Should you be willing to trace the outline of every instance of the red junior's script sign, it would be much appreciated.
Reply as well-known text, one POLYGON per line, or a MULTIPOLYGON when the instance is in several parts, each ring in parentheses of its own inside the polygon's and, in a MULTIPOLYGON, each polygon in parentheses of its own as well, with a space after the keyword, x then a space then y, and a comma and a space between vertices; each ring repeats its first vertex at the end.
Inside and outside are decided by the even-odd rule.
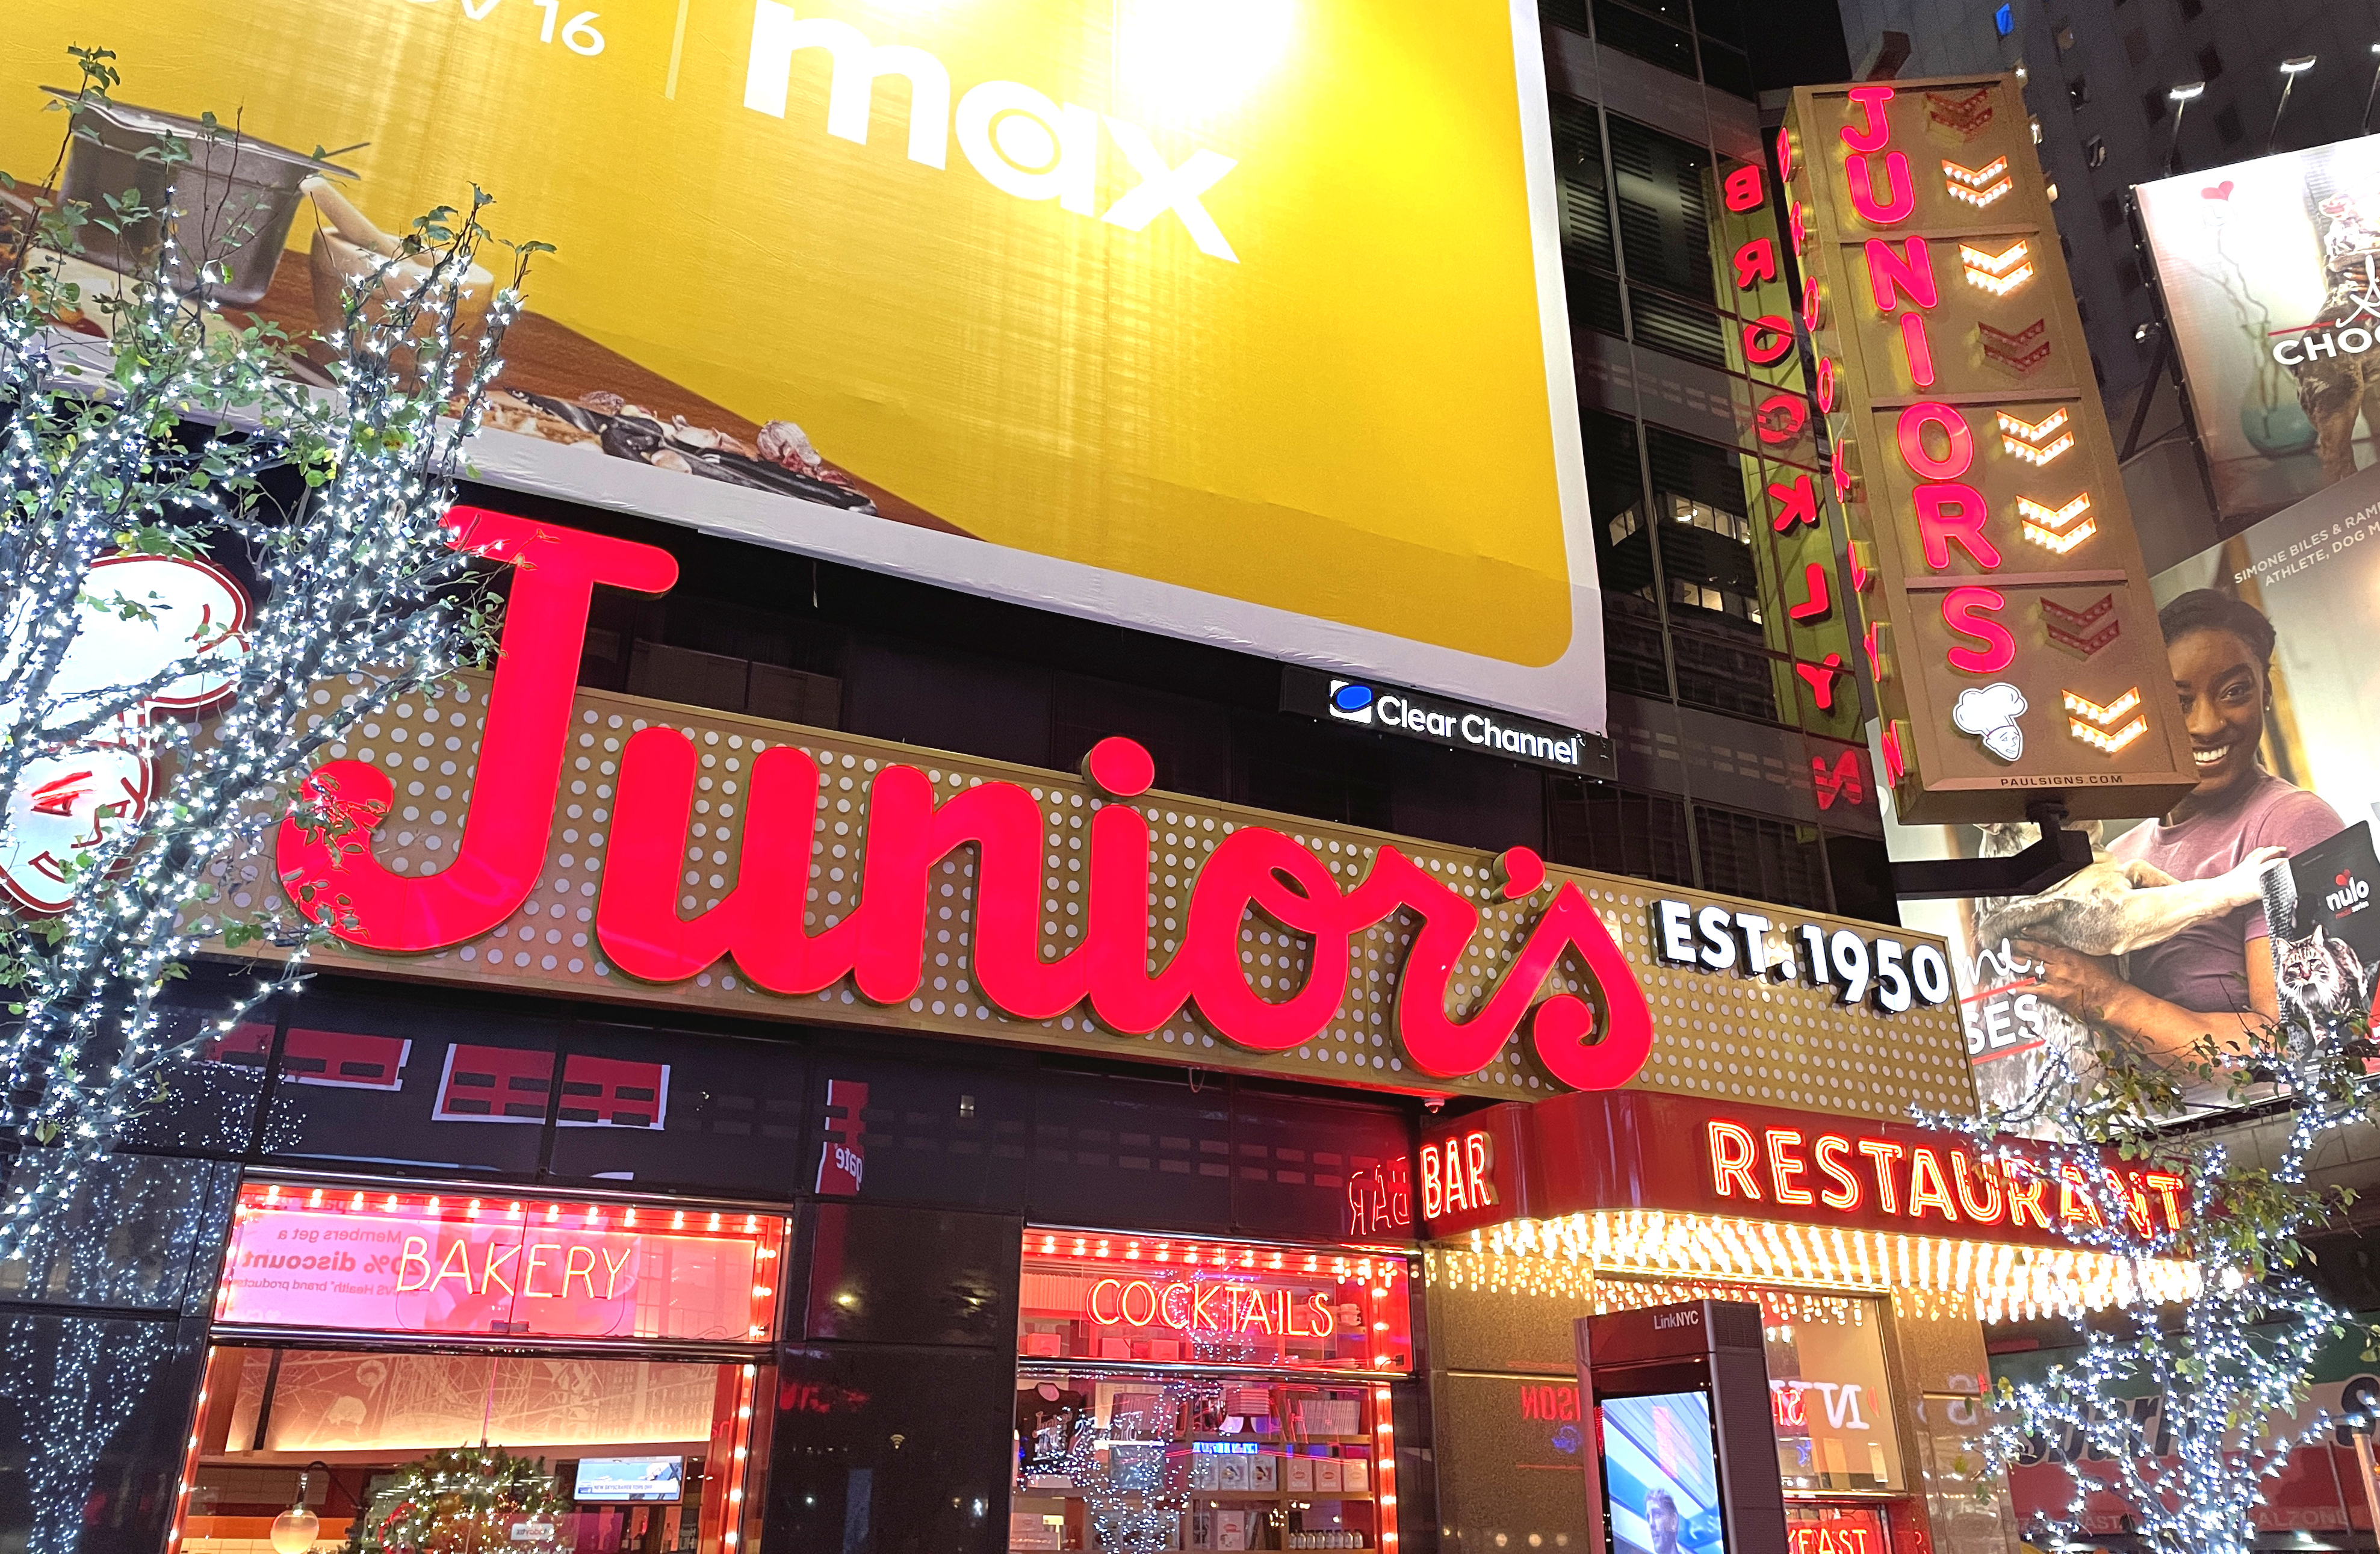
MULTIPOLYGON (((698 749, 679 730, 649 726, 626 743, 594 919, 603 951, 616 967, 650 982, 680 983, 729 957, 751 982, 776 994, 811 994, 849 977, 860 995, 880 1005, 908 1002, 924 977, 930 870, 962 847, 979 853, 971 951, 976 979, 989 1002, 1018 1019, 1048 1020, 1086 1003, 1110 1029, 1146 1034, 1192 1004, 1220 1036, 1252 1051, 1281 1052, 1315 1039, 1347 996, 1351 939, 1402 909, 1418 918, 1399 983, 1396 1030, 1408 1058, 1429 1076, 1467 1075, 1495 1059, 1529 1012, 1536 1054, 1554 1078, 1583 1090, 1621 1086, 1642 1068, 1652 1045, 1652 1016, 1631 967, 1576 884, 1556 888, 1497 986, 1466 1019, 1448 1015, 1448 992, 1479 931, 1479 907, 1393 846, 1382 846, 1363 880, 1343 892, 1327 863, 1288 835, 1261 826, 1238 826, 1198 871, 1179 950, 1152 974, 1150 825, 1129 803, 1101 804, 1090 826, 1087 923, 1080 940, 1056 959, 1043 957, 1045 819, 1032 794, 1010 782, 982 782, 939 802, 926 772, 892 763, 872 776, 858 905, 815 935, 803 923, 821 792, 819 766, 799 748, 775 746, 753 762, 739 880, 719 904, 691 918, 680 917, 680 884, 698 771, 698 749), (1260 996, 1242 964, 1241 925, 1250 910, 1313 941, 1312 969, 1287 997, 1260 996), (1566 953, 1585 964, 1596 999, 1537 992, 1566 953)), ((438 874, 407 878, 380 864, 370 848, 395 796, 388 775, 361 760, 333 760, 312 774, 306 790, 341 820, 327 835, 284 822, 276 863, 300 908, 348 944, 413 953, 461 943, 506 921, 536 887, 546 856, 591 591, 598 583, 656 593, 674 582, 674 560, 656 548, 458 506, 455 544, 517 567, 460 856, 438 874)), ((1091 751, 1087 774, 1108 798, 1133 799, 1151 787, 1154 763, 1139 745, 1111 737, 1091 751)), ((1521 901, 1547 883, 1540 857, 1515 847, 1500 858, 1502 896, 1521 901)))
POLYGON ((772 1218, 738 1213, 411 1194, 328 1193, 253 1184, 241 1191, 218 1299, 217 1321, 239 1326, 450 1335, 754 1342, 771 1337, 782 1224, 772 1218))

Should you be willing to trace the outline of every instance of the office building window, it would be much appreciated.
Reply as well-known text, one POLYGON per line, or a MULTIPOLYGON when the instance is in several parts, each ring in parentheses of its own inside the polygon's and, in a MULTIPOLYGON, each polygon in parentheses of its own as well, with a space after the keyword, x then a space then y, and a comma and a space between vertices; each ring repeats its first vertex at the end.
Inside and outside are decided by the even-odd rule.
POLYGON ((1694 807, 1695 840, 1700 853, 1702 888, 1718 892, 1746 895, 1817 911, 1828 910, 1824 849, 1820 832, 1814 827, 1698 803, 1694 807))
POLYGON ((2015 18, 2012 5, 2003 3, 1993 11, 1993 20, 1996 35, 2002 38, 2010 36, 2015 29, 2015 18))
POLYGON ((2224 73, 2224 61, 2217 46, 2211 42, 2199 50, 2196 58, 2201 79, 2211 82, 2224 73))
POLYGON ((1602 44, 1691 79, 1698 77, 1692 32, 1611 0, 1596 0, 1593 9, 1596 40, 1602 44))
POLYGON ((1548 785, 1548 858, 1560 864, 1682 885, 1694 883, 1683 800, 1675 796, 1572 778, 1557 778, 1548 785))
POLYGON ((2216 112, 2213 120, 2218 137, 2226 146, 2239 143, 2244 138, 2244 127, 2237 104, 2227 103, 2216 112))

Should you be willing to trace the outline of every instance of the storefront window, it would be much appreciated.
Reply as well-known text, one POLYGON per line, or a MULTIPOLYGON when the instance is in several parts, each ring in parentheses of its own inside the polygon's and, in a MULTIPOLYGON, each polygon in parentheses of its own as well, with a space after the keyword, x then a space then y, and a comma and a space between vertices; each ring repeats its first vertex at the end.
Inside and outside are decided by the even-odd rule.
MULTIPOLYGON (((1886 1360, 1880 1301, 1770 1289, 1598 1278, 1593 1288, 1597 1311, 1710 1298, 1760 1303, 1780 1475, 1788 1493, 1901 1492, 1907 1488, 1886 1360)), ((1835 1549, 1823 1554, 1860 1554, 1859 1550, 1835 1549)))
POLYGON ((200 1401, 167 1554, 298 1554, 347 1548, 456 1554, 496 1546, 522 1554, 755 1554, 771 1395, 783 1220, 770 1214, 674 1204, 250 1183, 237 1196, 200 1401), (299 1505, 315 1519, 309 1545, 299 1505))
POLYGON ((1021 1293, 1011 1549, 1083 1550, 1124 1548, 1228 1550, 1330 1548, 1390 1551, 1397 1548, 1390 1378, 1410 1370, 1409 1269, 1394 1255, 1028 1231, 1021 1293))
POLYGON ((1891 1554, 1884 1512, 1870 1506, 1793 1504, 1787 1506, 1788 1554, 1891 1554))
POLYGON ((418 1548, 463 1548, 494 1532, 526 1554, 728 1554, 749 1542, 740 1506, 757 1491, 750 1407, 763 1367, 757 1364, 225 1346, 212 1352, 177 1542, 181 1554, 262 1554, 276 1517, 296 1503, 302 1474, 307 1505, 319 1518, 314 1550, 395 1545, 389 1518, 412 1519, 421 1478, 461 1467, 516 1481, 474 1515, 462 1496, 445 1512, 431 1505, 418 1548))

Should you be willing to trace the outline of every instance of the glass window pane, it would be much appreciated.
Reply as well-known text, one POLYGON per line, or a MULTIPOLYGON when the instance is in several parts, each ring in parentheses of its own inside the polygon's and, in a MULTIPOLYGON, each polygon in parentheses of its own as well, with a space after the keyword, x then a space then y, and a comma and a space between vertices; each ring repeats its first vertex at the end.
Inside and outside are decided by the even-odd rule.
POLYGON ((1738 49, 1748 47, 1742 0, 1694 0, 1694 23, 1699 32, 1738 49))
POLYGON ((1040 1085, 1040 1110, 1033 1147, 1031 1208, 1035 1218, 1057 1223, 1128 1223, 1148 1227, 1221 1229, 1230 1226, 1232 1194, 1229 1089, 1219 1083, 1195 1094, 1183 1083, 1079 1078, 1051 1074, 1040 1085))
POLYGON ((1605 169, 1598 112, 1594 104, 1557 94, 1551 100, 1553 148, 1561 218, 1561 241, 1566 269, 1586 265, 1615 273, 1619 265, 1613 245, 1609 185, 1605 169))
POLYGON ((1828 910, 1818 832, 1814 827, 1697 804, 1694 809, 1705 890, 1820 911, 1828 910))
POLYGON ((589 1025, 573 1027, 566 1038, 551 1172, 555 1177, 589 1178, 787 1196, 809 1185, 802 1156, 806 1066, 800 1050, 787 1043, 705 1038, 683 1032, 589 1025))
MULTIPOLYGON (((1631 282, 1658 286, 1674 295, 1709 306, 1715 305, 1706 174, 1714 159, 1708 150, 1612 115, 1608 120, 1625 275, 1631 282)), ((1667 30, 1634 12, 1621 12, 1646 27, 1667 30)), ((1692 74, 1691 47, 1688 43, 1686 72, 1692 74)))
POLYGON ((1700 50, 1706 83, 1712 87, 1747 100, 1755 99, 1756 91, 1748 61, 1743 54, 1705 40, 1700 50))
POLYGON ((355 1161, 400 1163, 528 1175, 539 1168, 559 1022, 503 1017, 426 1002, 354 1002, 313 992, 295 1008, 284 1035, 265 1139, 267 1153, 355 1161))
POLYGON ((1633 285, 1627 289, 1637 344, 1713 367, 1728 366, 1724 321, 1716 312, 1640 285, 1633 285))
POLYGON ((1675 796, 1574 779, 1558 779, 1551 790, 1548 857, 1560 864, 1683 885, 1693 882, 1683 800, 1675 796))
POLYGON ((1610 0, 1597 0, 1593 9, 1597 42, 1693 79, 1696 74, 1692 33, 1610 0))
MULTIPOLYGON (((174 1311, 184 1305, 195 1263, 212 1265, 228 1218, 237 1166, 214 1161, 115 1154, 83 1164, 62 1210, 45 1217, 22 1256, 0 1264, 0 1301, 174 1311)), ((7 1170, 11 1185, 60 1170, 57 1152, 33 1148, 17 1157, 7 1170)))

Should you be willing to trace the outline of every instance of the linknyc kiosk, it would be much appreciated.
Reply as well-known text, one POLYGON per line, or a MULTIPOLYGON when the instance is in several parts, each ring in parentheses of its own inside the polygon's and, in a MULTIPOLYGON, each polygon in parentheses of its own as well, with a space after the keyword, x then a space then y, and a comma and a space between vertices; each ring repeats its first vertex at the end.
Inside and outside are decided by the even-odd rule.
POLYGON ((1607 1554, 1786 1554, 1788 1539, 1758 1305, 1706 1300, 1578 1318, 1573 1329, 1580 1394, 1598 1429, 1597 1451, 1585 1453, 1585 1493, 1607 1554))

